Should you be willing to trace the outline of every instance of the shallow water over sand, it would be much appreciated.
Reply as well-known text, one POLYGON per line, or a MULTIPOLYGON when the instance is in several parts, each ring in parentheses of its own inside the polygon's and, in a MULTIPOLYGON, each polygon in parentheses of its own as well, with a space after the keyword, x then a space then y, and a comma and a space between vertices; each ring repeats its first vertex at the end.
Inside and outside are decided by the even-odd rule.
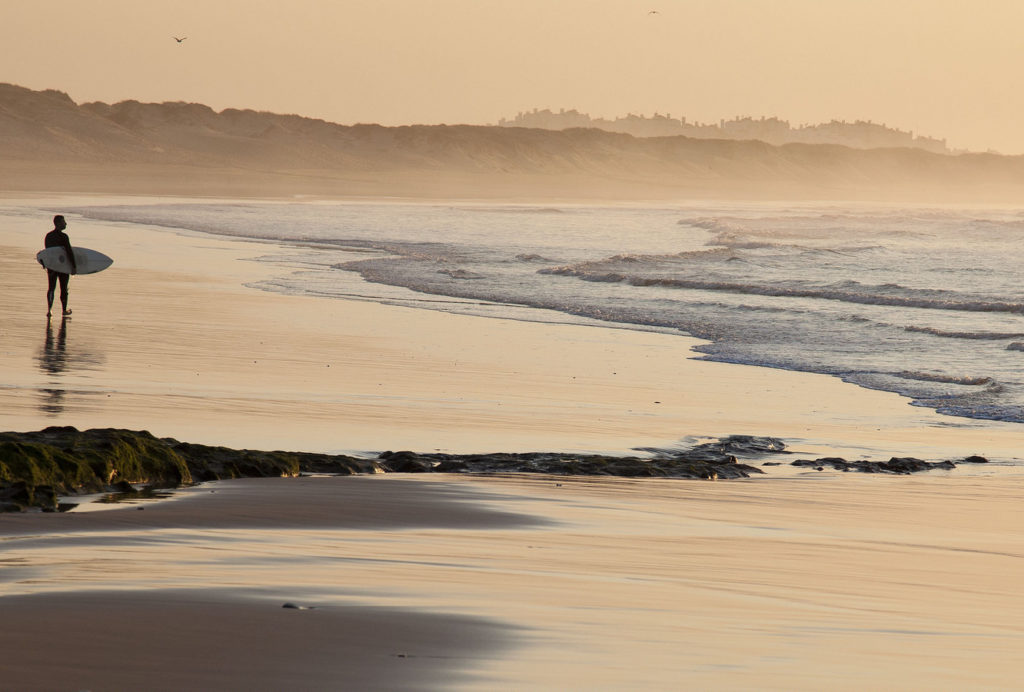
POLYGON ((507 628, 511 649, 460 662, 477 677, 454 686, 475 689, 666 689, 678 686, 819 689, 825 680, 838 689, 921 689, 935 683, 998 687, 1015 684, 1023 639, 1020 598, 1013 579, 1024 557, 1015 533, 1005 531, 1015 514, 1021 479, 855 477, 849 474, 760 482, 649 481, 531 478, 499 479, 307 479, 334 485, 356 503, 388 502, 390 527, 344 511, 309 521, 320 501, 292 491, 303 486, 287 479, 220 483, 195 489, 194 496, 141 512, 107 513, 95 530, 76 531, 74 514, 57 516, 61 529, 49 535, 6 536, 3 593, 30 594, 76 590, 236 590, 275 609, 287 602, 328 610, 356 604, 483 618, 507 628), (260 512, 259 486, 272 487, 281 511, 291 504, 305 527, 273 528, 275 513, 260 512), (464 528, 429 528, 431 498, 465 508, 464 528), (232 497, 243 505, 222 504, 205 527, 140 529, 149 520, 156 528, 232 497), (475 524, 494 510, 505 520, 485 529, 475 524), (532 516, 545 523, 516 527, 516 518, 532 516), (364 522, 364 528, 345 528, 349 520, 364 522))
POLYGON ((1018 249, 1024 218, 1018 209, 928 208, 832 204, 712 203, 654 207, 628 207, 310 203, 178 204, 80 207, 86 217, 283 242, 262 259, 287 268, 276 278, 255 283, 260 288, 292 294, 367 299, 422 308, 537 321, 603 321, 631 328, 684 332, 711 342, 699 349, 711 360, 829 374, 864 387, 899 393, 924 406, 961 417, 1024 422, 1024 380, 1020 375, 1024 346, 1024 293, 1018 280, 1018 249))

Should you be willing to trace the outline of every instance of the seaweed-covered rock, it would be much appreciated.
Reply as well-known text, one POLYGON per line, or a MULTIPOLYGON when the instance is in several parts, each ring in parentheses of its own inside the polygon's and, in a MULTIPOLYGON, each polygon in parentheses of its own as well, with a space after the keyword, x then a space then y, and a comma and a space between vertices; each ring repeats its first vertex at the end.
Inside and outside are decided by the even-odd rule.
POLYGON ((49 509, 57 507, 57 496, 88 492, 130 492, 133 483, 159 487, 172 487, 190 484, 198 480, 261 476, 294 476, 302 472, 325 472, 345 474, 378 472, 376 462, 341 455, 243 450, 184 443, 171 439, 158 439, 148 432, 117 429, 95 429, 80 431, 72 427, 50 427, 38 432, 0 433, 0 502, 4 511, 16 511, 31 507, 49 509))
POLYGON ((0 433, 0 488, 15 487, 18 482, 25 485, 28 505, 42 507, 56 506, 56 495, 101 491, 120 481, 169 485, 175 485, 192 482, 191 474, 184 460, 148 432, 107 429, 80 431, 72 427, 50 427, 38 432, 20 433, 0 433))
POLYGON ((22 511, 28 507, 33 505, 34 499, 34 487, 27 482, 22 480, 18 480, 0 486, 0 506, 4 512, 13 512, 22 511))

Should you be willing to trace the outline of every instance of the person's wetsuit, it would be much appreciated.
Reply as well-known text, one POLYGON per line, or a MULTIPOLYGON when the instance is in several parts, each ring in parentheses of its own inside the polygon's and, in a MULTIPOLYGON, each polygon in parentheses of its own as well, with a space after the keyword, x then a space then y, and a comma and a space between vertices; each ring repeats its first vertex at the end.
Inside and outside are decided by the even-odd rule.
MULTIPOLYGON (((52 307, 56 286, 59 280, 60 288, 60 297, 64 314, 68 314, 68 292, 69 274, 47 269, 48 275, 48 288, 47 295, 48 307, 52 307)), ((69 237, 62 229, 54 229, 45 236, 44 247, 63 247, 70 262, 73 272, 78 271, 69 237)))

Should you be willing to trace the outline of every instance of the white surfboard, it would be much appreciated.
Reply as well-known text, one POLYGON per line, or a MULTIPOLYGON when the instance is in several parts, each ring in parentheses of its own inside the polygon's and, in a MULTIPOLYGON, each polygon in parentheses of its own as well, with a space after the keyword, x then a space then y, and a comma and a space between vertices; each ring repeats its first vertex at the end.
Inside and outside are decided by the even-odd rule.
MULTIPOLYGON (((104 254, 91 249, 72 246, 76 265, 76 274, 86 274, 99 272, 109 267, 114 262, 111 258, 104 254)), ((36 254, 37 261, 45 268, 62 273, 71 273, 71 265, 67 257, 64 248, 58 247, 49 247, 36 254)))

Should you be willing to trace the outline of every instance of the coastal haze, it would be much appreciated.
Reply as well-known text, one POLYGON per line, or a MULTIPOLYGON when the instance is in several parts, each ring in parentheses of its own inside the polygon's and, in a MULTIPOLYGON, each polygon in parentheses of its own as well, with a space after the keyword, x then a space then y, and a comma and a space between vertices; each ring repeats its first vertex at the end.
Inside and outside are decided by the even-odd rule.
POLYGON ((1024 95, 1013 86, 1024 9, 1018 2, 995 0, 969 10, 955 2, 849 0, 757 2, 750 0, 636 3, 623 0, 506 3, 469 1, 352 3, 277 2, 136 3, 108 0, 93 4, 12 1, 0 11, 0 41, 7 59, 0 96, 0 182, 6 189, 179 194, 562 198, 573 199, 779 198, 1010 202, 1019 201, 1024 138, 1018 125, 1024 95), (639 134, 621 122, 651 118, 645 142, 564 127, 600 127, 639 134), (583 114, 578 118, 521 117, 536 111, 583 114), (501 124, 549 130, 496 129, 501 124))
POLYGON ((1024 222, 1024 94, 1014 87, 1024 6, 1017 2, 745 0, 388 1, 8 2, 0 15, 0 493, 0 649, 6 652, 0 689, 607 689, 1014 689, 1022 676, 1019 499, 1024 490, 1024 298, 1016 258, 1024 222), (70 278, 72 317, 45 317, 46 276, 34 259, 55 214, 65 215, 72 244, 110 255, 109 270, 70 278))
POLYGON ((506 2, 467 0, 352 2, 216 0, 208 3, 112 0, 94 2, 9 0, 0 9, 0 44, 5 58, 3 80, 35 89, 58 88, 77 101, 203 102, 216 110, 239 108, 298 114, 344 124, 492 124, 531 108, 574 108, 596 117, 665 113, 707 123, 740 116, 776 116, 798 125, 839 119, 872 121, 948 140, 953 149, 1024 154, 1024 137, 1018 123, 1024 96, 1016 85, 1024 7, 1013 0, 992 0, 969 7, 954 0, 780 0, 771 3, 758 0, 583 0, 506 2))

